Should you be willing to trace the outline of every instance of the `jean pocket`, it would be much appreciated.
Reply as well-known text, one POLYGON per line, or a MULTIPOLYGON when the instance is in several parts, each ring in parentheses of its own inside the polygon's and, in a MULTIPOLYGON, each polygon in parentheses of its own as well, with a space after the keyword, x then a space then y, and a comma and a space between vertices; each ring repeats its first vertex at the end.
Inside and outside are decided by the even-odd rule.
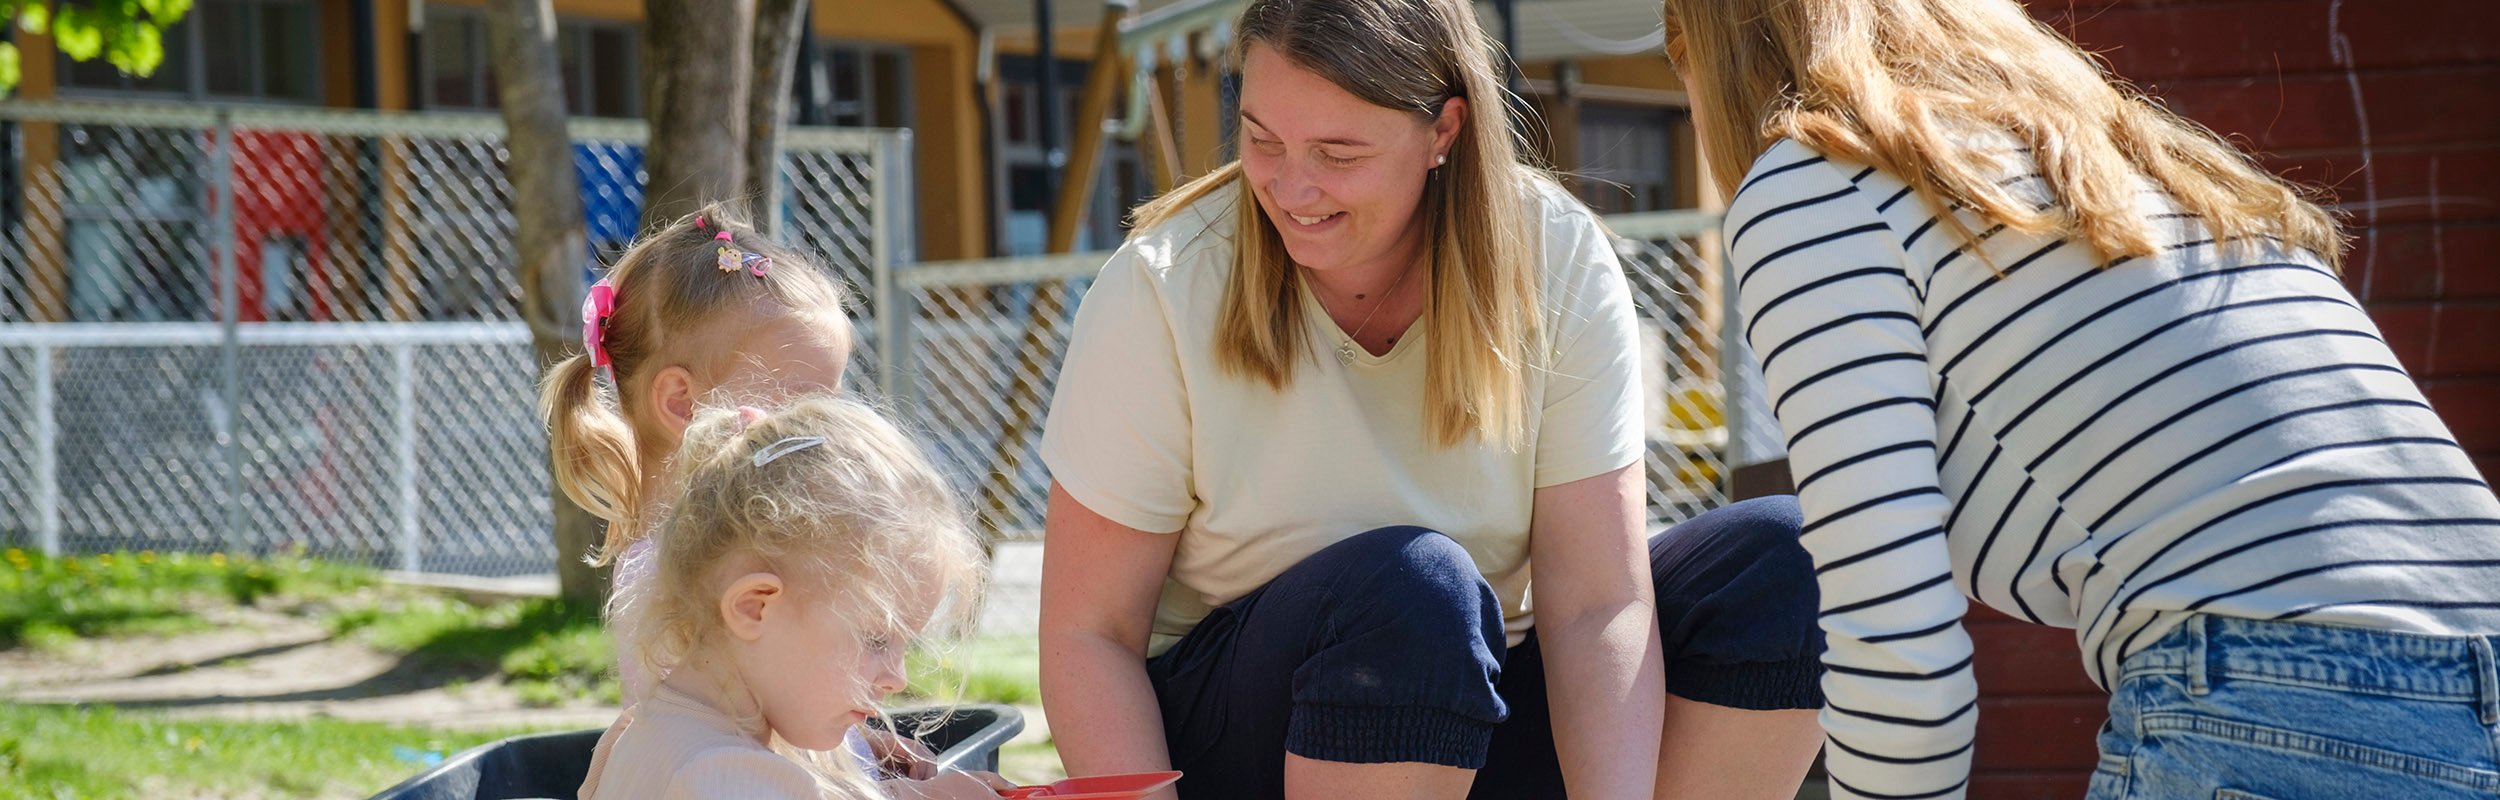
POLYGON ((2122 800, 2126 795, 2129 785, 2130 764, 2126 757, 2104 754, 2100 756, 2098 765, 2090 777, 2085 800, 2122 800))

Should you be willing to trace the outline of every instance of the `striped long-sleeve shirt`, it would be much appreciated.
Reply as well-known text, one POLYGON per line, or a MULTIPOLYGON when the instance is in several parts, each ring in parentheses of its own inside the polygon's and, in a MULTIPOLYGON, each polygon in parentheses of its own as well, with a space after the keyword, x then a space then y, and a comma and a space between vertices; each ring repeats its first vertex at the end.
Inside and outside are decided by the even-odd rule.
MULTIPOLYGON (((2076 628, 2088 674, 2108 688, 2123 657, 2155 641, 2192 612, 2434 633, 2500 632, 2500 504, 2338 278, 2313 255, 2269 242, 2221 248, 2164 194, 2146 184, 2140 206, 2167 239, 2156 257, 2110 261, 2083 242, 2000 230, 1970 212, 1953 212, 1984 240, 1975 252, 1897 177, 1784 140, 1758 160, 1733 200, 1724 227, 1749 339, 1764 364, 1769 399, 1787 441, 1804 516, 1803 541, 1817 564, 1827 648, 1827 760, 1836 796, 1913 798, 1960 796, 1967 782, 1977 714, 1971 645, 1959 623, 1968 597, 2034 622, 2076 628)), ((2000 146, 2006 185, 2049 202, 2028 151, 2000 146)))

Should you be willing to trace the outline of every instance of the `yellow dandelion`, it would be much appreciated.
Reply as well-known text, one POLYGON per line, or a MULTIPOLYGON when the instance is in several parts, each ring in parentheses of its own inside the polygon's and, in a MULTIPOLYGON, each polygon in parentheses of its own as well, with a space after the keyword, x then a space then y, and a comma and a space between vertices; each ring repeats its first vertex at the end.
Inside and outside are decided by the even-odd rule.
POLYGON ((139 563, 143 565, 153 565, 157 558, 156 554, 151 551, 142 551, 138 556, 139 563))
POLYGON ((224 553, 212 553, 209 558, 209 562, 212 566, 219 567, 224 567, 227 563, 227 559, 224 553))

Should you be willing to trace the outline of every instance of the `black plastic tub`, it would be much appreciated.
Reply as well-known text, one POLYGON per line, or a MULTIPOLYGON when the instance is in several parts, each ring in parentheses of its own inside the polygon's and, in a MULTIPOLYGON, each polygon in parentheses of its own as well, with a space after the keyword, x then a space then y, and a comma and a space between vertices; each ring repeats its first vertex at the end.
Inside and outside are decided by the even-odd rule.
MULTIPOLYGON (((604 729, 585 730, 513 737, 465 750, 426 772, 373 796, 373 800, 516 800, 526 798, 573 798, 587 774, 592 751, 604 729)), ((914 736, 937 754, 940 768, 997 771, 1000 748, 1024 729, 1022 714, 1010 705, 970 704, 898 711, 890 715, 905 734, 914 736), (946 715, 942 724, 930 725, 942 715, 946 715)))

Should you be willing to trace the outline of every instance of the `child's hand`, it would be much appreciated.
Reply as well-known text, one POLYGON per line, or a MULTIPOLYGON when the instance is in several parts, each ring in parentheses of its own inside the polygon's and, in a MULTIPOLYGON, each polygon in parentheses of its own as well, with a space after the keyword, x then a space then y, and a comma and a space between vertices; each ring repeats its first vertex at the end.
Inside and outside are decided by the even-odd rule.
POLYGON ((1016 788, 1014 784, 993 773, 946 771, 926 780, 900 779, 881 781, 878 786, 889 796, 898 800, 996 800, 1004 790, 1016 788))
POLYGON ((935 755, 919 741, 881 730, 860 726, 857 730, 866 743, 877 764, 879 775, 920 780, 931 779, 936 773, 935 755))

